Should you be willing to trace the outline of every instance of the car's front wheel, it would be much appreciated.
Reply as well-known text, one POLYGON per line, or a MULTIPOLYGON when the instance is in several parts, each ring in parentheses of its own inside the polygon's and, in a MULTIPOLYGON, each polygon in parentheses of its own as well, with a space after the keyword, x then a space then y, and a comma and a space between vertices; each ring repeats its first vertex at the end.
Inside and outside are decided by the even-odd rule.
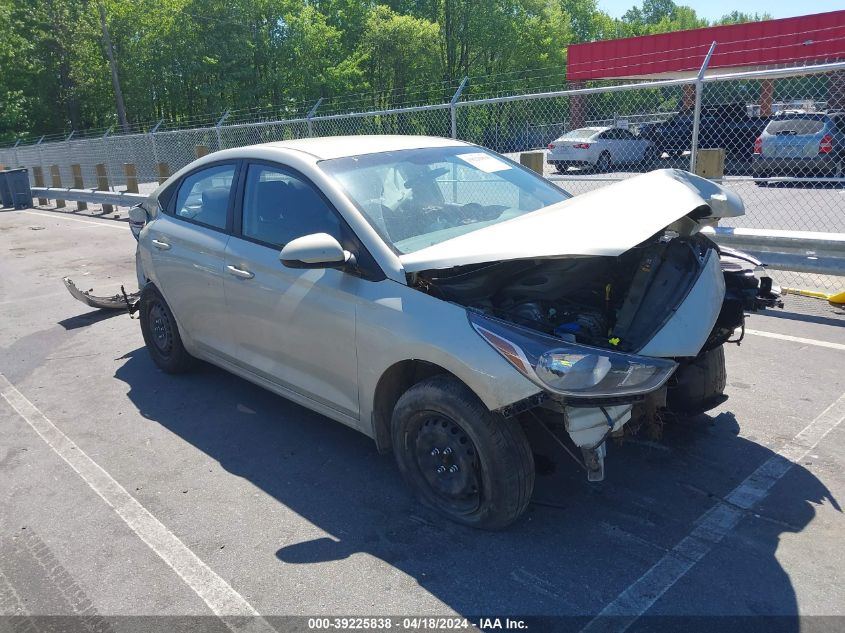
POLYGON ((146 346, 154 362, 159 368, 168 373, 181 373, 191 369, 195 362, 195 358, 188 353, 183 345, 176 321, 170 308, 157 289, 151 285, 147 285, 142 291, 140 297, 140 321, 142 333, 146 346))
POLYGON ((429 378, 413 386, 399 398, 392 416, 392 437, 394 454, 403 477, 424 503, 434 508, 456 522, 481 529, 501 529, 516 520, 526 509, 534 487, 534 461, 528 441, 518 421, 506 419, 489 411, 465 385, 453 377, 445 374, 429 378))

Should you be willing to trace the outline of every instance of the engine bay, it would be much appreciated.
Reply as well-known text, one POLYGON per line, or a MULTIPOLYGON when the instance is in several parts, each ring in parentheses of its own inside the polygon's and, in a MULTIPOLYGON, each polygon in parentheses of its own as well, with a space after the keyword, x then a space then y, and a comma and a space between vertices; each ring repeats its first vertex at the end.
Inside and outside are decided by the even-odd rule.
MULTIPOLYGON (((418 273, 412 281, 417 288, 438 297, 494 317, 571 342, 635 353, 662 327, 684 300, 698 278, 708 253, 719 248, 702 234, 684 238, 666 230, 617 257, 585 256, 552 259, 500 261, 418 273)), ((742 260, 732 255, 722 257, 722 268, 726 281, 726 296, 722 311, 702 352, 729 341, 735 330, 743 326, 745 312, 760 308, 759 290, 765 289, 753 272, 753 260, 742 260)))

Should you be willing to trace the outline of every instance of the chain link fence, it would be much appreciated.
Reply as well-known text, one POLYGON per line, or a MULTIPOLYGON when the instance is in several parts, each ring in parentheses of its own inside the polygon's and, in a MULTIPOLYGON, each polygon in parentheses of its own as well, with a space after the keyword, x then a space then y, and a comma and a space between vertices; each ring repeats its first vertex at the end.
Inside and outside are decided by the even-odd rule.
MULTIPOLYGON (((461 99, 462 84, 449 102, 403 108, 345 112, 315 104, 307 114, 293 118, 225 124, 226 114, 214 124, 184 129, 160 129, 161 123, 147 133, 83 135, 76 133, 64 139, 43 139, 0 149, 0 165, 42 168, 47 186, 51 184, 51 168, 55 165, 64 187, 74 185, 71 165, 79 164, 84 187, 97 186, 97 165, 103 165, 112 188, 126 187, 124 163, 134 164, 142 192, 154 189, 163 174, 175 172, 205 151, 314 136, 388 134, 412 134, 450 136, 478 144, 513 157, 524 151, 543 151, 545 175, 576 195, 657 167, 687 169, 721 181, 741 194, 746 206, 746 216, 725 223, 740 227, 845 233, 845 203, 843 169, 845 161, 845 62, 829 64, 618 85, 590 84, 578 89, 481 99, 461 99)), ((841 291, 840 279, 784 272, 778 276, 785 285, 841 291)))

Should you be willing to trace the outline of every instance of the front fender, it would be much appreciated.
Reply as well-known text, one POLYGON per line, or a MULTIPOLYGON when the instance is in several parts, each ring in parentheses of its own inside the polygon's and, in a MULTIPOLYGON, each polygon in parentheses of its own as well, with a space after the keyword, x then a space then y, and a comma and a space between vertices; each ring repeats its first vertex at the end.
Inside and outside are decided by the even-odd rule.
POLYGON ((357 344, 359 364, 359 382, 362 426, 366 426, 373 418, 375 392, 381 376, 396 363, 409 360, 418 360, 434 364, 450 372, 467 385, 490 410, 496 410, 539 393, 540 389, 517 371, 478 335, 469 323, 465 309, 390 280, 367 285, 358 308, 357 344))

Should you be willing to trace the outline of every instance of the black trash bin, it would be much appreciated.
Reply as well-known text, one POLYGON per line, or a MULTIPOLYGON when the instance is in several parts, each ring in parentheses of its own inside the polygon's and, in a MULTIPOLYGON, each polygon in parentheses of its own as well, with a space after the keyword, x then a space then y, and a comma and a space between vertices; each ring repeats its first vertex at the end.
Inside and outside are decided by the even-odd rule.
POLYGON ((0 171, 0 201, 4 208, 9 207, 17 209, 24 209, 32 206, 32 196, 28 174, 28 170, 24 168, 0 171))

